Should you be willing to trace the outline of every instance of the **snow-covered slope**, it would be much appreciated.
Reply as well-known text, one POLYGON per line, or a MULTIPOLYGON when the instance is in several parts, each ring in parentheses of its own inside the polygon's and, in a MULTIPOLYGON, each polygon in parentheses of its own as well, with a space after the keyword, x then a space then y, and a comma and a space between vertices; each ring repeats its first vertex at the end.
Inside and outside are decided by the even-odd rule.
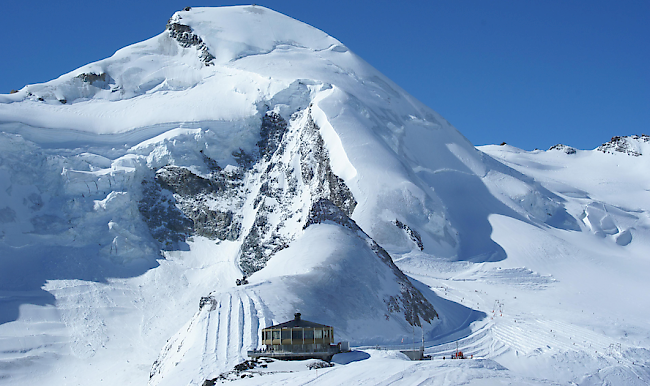
MULTIPOLYGON (((43 84, 29 85, 14 94, 0 96, 0 383, 28 384, 204 384, 243 360, 247 349, 259 347, 259 331, 300 311, 306 319, 334 326, 336 338, 361 346, 407 347, 420 335, 433 356, 449 355, 457 340, 467 352, 490 359, 475 364, 468 379, 574 382, 603 378, 647 380, 648 338, 644 301, 649 221, 646 137, 623 139, 601 151, 582 152, 561 147, 545 152, 526 152, 506 146, 476 149, 443 118, 413 98, 333 38, 305 24, 259 6, 187 9, 174 14, 161 34, 43 84), (572 363, 568 372, 544 376, 534 368, 549 369, 561 363, 572 363), (613 367, 610 375, 597 372, 603 362, 613 367), (602 359, 603 345, 617 353, 602 359), (234 284, 246 274, 248 285, 234 284)), ((364 383, 371 371, 400 379, 386 363, 401 363, 400 357, 375 353, 366 361, 335 365, 330 371, 364 383)), ((448 370, 421 369, 424 381, 448 370)))

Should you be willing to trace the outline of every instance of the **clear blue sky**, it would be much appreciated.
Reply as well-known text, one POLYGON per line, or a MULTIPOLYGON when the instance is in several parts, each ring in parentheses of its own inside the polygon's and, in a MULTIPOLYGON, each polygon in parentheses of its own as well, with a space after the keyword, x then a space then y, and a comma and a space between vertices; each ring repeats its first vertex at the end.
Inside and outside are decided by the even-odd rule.
MULTIPOLYGON (((650 134, 650 0, 599 1, 595 0, 495 1, 304 1, 256 0, 263 5, 315 26, 338 39, 413 95, 445 117, 476 145, 505 142, 529 150, 563 143, 583 149, 591 149, 615 135, 650 134)), ((101 2, 63 1, 16 1, 3 7, 3 32, 0 41, 0 92, 5 93, 31 83, 47 81, 87 63, 110 56, 119 48, 151 37, 163 31, 167 20, 175 11, 187 5, 233 5, 225 2, 131 1, 118 0, 101 2)))

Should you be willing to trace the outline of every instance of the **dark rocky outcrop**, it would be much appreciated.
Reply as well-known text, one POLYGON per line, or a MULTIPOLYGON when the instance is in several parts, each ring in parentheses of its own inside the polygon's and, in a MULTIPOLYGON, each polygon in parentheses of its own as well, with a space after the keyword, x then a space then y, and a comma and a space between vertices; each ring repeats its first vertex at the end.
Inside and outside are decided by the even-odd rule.
POLYGON ((284 222, 271 226, 268 221, 269 214, 282 211, 287 218, 288 205, 297 195, 295 191, 286 190, 280 183, 279 177, 272 177, 272 175, 287 175, 285 165, 277 160, 272 159, 274 154, 282 152, 286 145, 284 141, 288 124, 280 115, 274 112, 267 112, 262 118, 262 122, 260 130, 260 138, 257 144, 257 156, 247 154, 242 151, 233 154, 240 165, 252 169, 254 165, 260 165, 259 189, 253 205, 256 213, 254 222, 244 239, 240 248, 239 265, 245 275, 249 275, 263 268, 272 255, 288 246, 290 239, 281 233, 284 222))
POLYGON ((314 203, 311 208, 308 219, 303 227, 304 230, 311 225, 327 222, 332 222, 341 225, 354 231, 363 232, 361 228, 351 219, 337 206, 330 200, 323 198, 314 203))
POLYGON ((242 191, 243 174, 236 170, 225 171, 213 160, 203 154, 204 163, 212 172, 208 178, 198 176, 187 168, 169 165, 158 170, 152 178, 145 179, 142 184, 142 198, 139 202, 138 207, 154 238, 160 242, 164 249, 174 249, 190 235, 197 235, 220 240, 235 240, 239 237, 241 229, 241 218, 230 208, 238 206, 242 191), (217 201, 226 201, 221 207, 213 203, 217 201))
POLYGON ((357 203, 344 181, 332 172, 328 152, 317 126, 306 110, 291 117, 306 123, 301 126, 295 126, 290 134, 288 122, 276 112, 270 111, 262 116, 259 139, 255 150, 245 151, 240 149, 232 154, 240 167, 223 168, 201 151, 201 155, 209 174, 201 176, 186 167, 167 165, 156 171, 153 177, 143 182, 143 196, 139 208, 155 239, 161 242, 165 248, 174 248, 192 234, 220 240, 241 240, 238 261, 244 275, 248 276, 264 267, 272 256, 289 245, 296 233, 296 221, 300 224, 306 221, 312 203, 324 199, 336 206, 347 218, 352 214, 357 203), (250 194, 255 194, 252 203, 255 217, 251 226, 244 229, 242 223, 243 213, 242 208, 250 194), (303 203, 304 197, 309 197, 309 201, 303 203))
POLYGON ((245 275, 249 275, 263 268, 267 262, 274 254, 288 246, 289 240, 274 231, 268 222, 267 215, 268 210, 261 208, 258 212, 253 225, 244 240, 240 249, 240 254, 239 265, 245 275))
POLYGON ((208 194, 219 188, 219 186, 214 186, 210 180, 196 175, 186 168, 169 165, 159 169, 156 173, 155 179, 163 188, 182 196, 197 196, 201 194, 208 194))
POLYGON ((424 250, 424 246, 421 237, 419 233, 411 228, 407 225, 396 219, 394 223, 397 227, 403 230, 406 234, 418 247, 421 251, 424 250))
POLYGON ((188 25, 184 25, 170 20, 166 26, 166 30, 170 31, 170 36, 178 41, 178 42, 182 47, 187 48, 194 46, 200 45, 202 43, 202 39, 196 35, 192 33, 192 29, 188 25))
POLYGON ((274 112, 269 112, 263 116, 260 132, 260 139, 257 144, 262 159, 269 161, 282 142, 283 137, 287 130, 287 123, 280 115, 274 112))
POLYGON ((246 170, 252 169, 256 161, 256 159, 253 155, 248 153, 241 148, 231 153, 233 157, 239 166, 246 170))
MULTIPOLYGON (((252 378, 256 376, 260 376, 265 374, 259 372, 260 368, 267 368, 267 364, 275 361, 270 358, 261 358, 259 359, 255 358, 253 359, 249 359, 234 366, 233 370, 227 372, 221 373, 218 377, 204 380, 201 386, 212 386, 218 383, 221 384, 225 382, 230 382, 247 378, 252 378)), ((322 366, 326 368, 330 366, 322 366)))
POLYGON ((169 250, 178 248, 178 244, 185 241, 193 232, 193 222, 184 215, 176 206, 176 201, 171 193, 163 190, 159 184, 151 177, 142 181, 142 198, 138 203, 138 208, 153 237, 161 243, 163 250, 169 250))
POLYGON ((205 296, 200 298, 199 305, 199 311, 209 304, 210 308, 210 312, 216 309, 216 305, 218 304, 217 300, 212 296, 205 296))
POLYGON ((83 73, 78 75, 77 78, 86 83, 92 84, 98 81, 105 82, 107 77, 107 74, 102 72, 103 73, 98 74, 92 73, 83 73))
POLYGON ((194 233, 211 239, 228 240, 236 240, 239 236, 241 226, 234 214, 230 211, 211 210, 204 206, 200 206, 197 208, 194 207, 188 208, 189 216, 194 221, 194 233))
POLYGON ((435 318, 439 316, 429 301, 423 296, 421 292, 414 287, 408 278, 394 263, 390 255, 372 239, 351 219, 337 206, 327 199, 321 199, 313 204, 308 220, 305 225, 305 229, 310 225, 329 222, 338 224, 355 231, 361 237, 365 239, 369 246, 379 259, 391 269, 395 276, 396 280, 400 287, 400 294, 387 297, 384 301, 386 305, 387 317, 394 313, 403 313, 407 322, 414 326, 421 326, 422 320, 430 323, 435 318))
POLYGON ((91 73, 81 73, 75 77, 85 83, 89 84, 95 87, 102 89, 106 89, 110 88, 110 84, 116 83, 113 79, 108 73, 102 72, 98 74, 90 72, 91 73))
POLYGON ((610 141, 599 146, 596 150, 604 153, 608 153, 613 154, 617 152, 622 153, 633 156, 640 156, 643 154, 636 150, 630 145, 629 140, 637 141, 641 143, 645 143, 650 142, 650 136, 643 134, 641 136, 637 135, 627 136, 614 136, 610 141))
MULTIPOLYGON (((244 273, 249 275, 263 268, 268 260, 277 252, 287 247, 295 235, 283 232, 286 220, 294 216, 293 208, 300 195, 298 178, 302 179, 302 189, 308 189, 312 202, 325 198, 339 207, 347 215, 351 215, 357 203, 344 181, 332 172, 328 153, 318 127, 309 114, 305 124, 292 134, 299 137, 298 148, 287 149, 290 138, 286 136, 288 124, 281 116, 273 112, 269 112, 263 117, 258 146, 258 158, 252 162, 261 164, 260 187, 254 202, 256 217, 254 223, 243 241, 240 251, 239 264, 244 273), (287 152, 299 158, 300 176, 293 168, 293 162, 282 161, 279 156, 287 152), (281 218, 279 223, 271 225, 268 220, 271 213, 281 218)), ((303 211, 309 211, 308 205, 303 211)), ((300 114, 293 118, 301 118, 300 114)), ((300 218, 305 218, 306 213, 300 218)))
POLYGON ((305 184, 312 184, 312 196, 314 201, 323 198, 327 198, 343 211, 346 215, 351 216, 357 204, 357 203, 349 189, 342 179, 334 174, 331 169, 329 155, 326 149, 318 127, 310 116, 308 118, 307 125, 303 129, 301 134, 300 149, 300 154, 301 176, 305 184))
POLYGON ((170 19, 165 27, 169 32, 170 36, 178 42, 184 48, 196 47, 199 53, 199 57, 205 65, 211 65, 215 58, 209 51, 207 46, 198 35, 194 34, 190 26, 182 24, 177 21, 170 19))
POLYGON ((406 275, 396 266, 388 253, 375 242, 372 241, 372 248, 375 252, 393 271, 397 277, 397 281, 400 286, 400 295, 396 296, 391 296, 385 300, 389 313, 392 307, 397 312, 403 312, 405 318, 408 323, 414 326, 421 326, 421 319, 429 323, 439 316, 429 301, 423 296, 421 292, 414 287, 406 275))
POLYGON ((208 202, 222 194, 230 195, 232 189, 240 186, 227 180, 225 173, 217 173, 211 180, 201 177, 182 167, 172 166, 166 166, 157 171, 155 178, 156 182, 163 188, 173 193, 180 209, 186 217, 193 221, 193 233, 202 236, 212 239, 227 240, 236 240, 239 236, 241 225, 238 219, 231 210, 225 210, 211 209, 208 202))
POLYGON ((549 148, 549 151, 553 150, 557 151, 561 151, 569 155, 576 154, 577 150, 575 148, 565 145, 561 144, 557 144, 549 148))

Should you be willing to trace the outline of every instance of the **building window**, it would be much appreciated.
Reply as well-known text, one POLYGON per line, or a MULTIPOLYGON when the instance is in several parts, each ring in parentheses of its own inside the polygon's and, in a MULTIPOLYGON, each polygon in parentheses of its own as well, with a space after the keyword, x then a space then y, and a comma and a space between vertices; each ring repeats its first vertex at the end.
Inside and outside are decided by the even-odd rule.
POLYGON ((286 329, 288 330, 283 330, 281 331, 281 335, 283 340, 290 340, 291 338, 291 330, 286 329))
POLYGON ((280 331, 272 331, 273 339, 280 339, 281 335, 280 336, 280 331))
POLYGON ((314 330, 304 330, 304 339, 307 340, 312 341, 314 338, 314 330))
POLYGON ((294 341, 299 340, 297 341, 302 341, 303 337, 303 331, 301 330, 296 329, 292 330, 292 338, 294 341))
POLYGON ((315 330, 314 331, 314 338, 317 339, 322 339, 323 337, 323 330, 317 329, 315 330))

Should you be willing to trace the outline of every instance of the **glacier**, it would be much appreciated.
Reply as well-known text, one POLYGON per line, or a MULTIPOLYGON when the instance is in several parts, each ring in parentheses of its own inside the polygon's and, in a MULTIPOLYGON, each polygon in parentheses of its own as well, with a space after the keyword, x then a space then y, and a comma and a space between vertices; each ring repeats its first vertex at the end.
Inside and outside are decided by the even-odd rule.
POLYGON ((353 383, 514 384, 645 384, 650 381, 646 298, 650 220, 648 136, 616 137, 596 150, 578 150, 560 144, 546 151, 527 152, 507 145, 475 147, 439 114, 420 103, 333 37, 306 24, 258 5, 214 8, 190 8, 174 13, 159 36, 118 50, 112 57, 84 66, 47 83, 28 85, 14 94, 0 96, 0 383, 200 385, 233 369, 259 341, 261 328, 291 319, 293 312, 334 327, 337 340, 349 340, 356 350, 319 374, 303 364, 271 363, 269 373, 239 380, 251 384, 353 383), (421 340, 433 361, 409 362, 397 351, 421 340), (473 359, 469 361, 447 361, 457 344, 473 359))

